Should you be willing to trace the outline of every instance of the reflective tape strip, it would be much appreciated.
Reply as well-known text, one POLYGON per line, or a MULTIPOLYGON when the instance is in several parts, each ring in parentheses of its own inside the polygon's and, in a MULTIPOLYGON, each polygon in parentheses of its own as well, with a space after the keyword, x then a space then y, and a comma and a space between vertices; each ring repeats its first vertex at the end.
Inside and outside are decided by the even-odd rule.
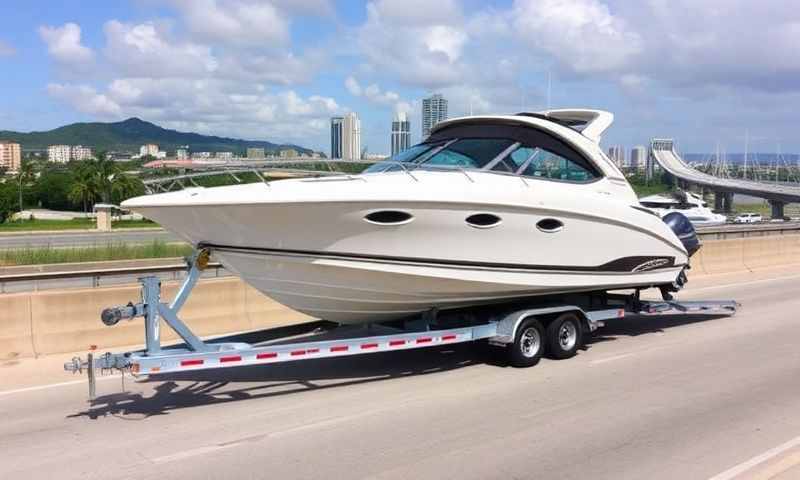
POLYGON ((256 358, 260 360, 260 359, 264 359, 275 358, 279 355, 275 352, 269 352, 265 353, 261 353, 257 354, 256 358))
POLYGON ((205 364, 203 359, 193 359, 191 360, 185 360, 181 361, 181 366, 192 366, 205 364))
POLYGON ((220 357, 219 361, 221 362, 219 363, 237 362, 242 360, 242 357, 238 355, 234 355, 236 356, 230 356, 220 357))
POLYGON ((368 344, 363 344, 361 345, 361 349, 367 349, 376 348, 378 347, 378 343, 366 343, 368 344))
POLYGON ((332 352, 336 352, 347 351, 349 350, 349 346, 345 345, 342 345, 338 346, 334 346, 330 348, 331 353, 332 352))
POLYGON ((420 344, 421 343, 427 343, 432 342, 432 338, 430 337, 421 337, 423 338, 418 338, 416 339, 416 343, 420 344))
POLYGON ((301 356, 306 354, 307 353, 306 350, 295 350, 290 353, 291 356, 301 356))
POLYGON ((448 335, 442 336, 442 341, 446 341, 455 340, 457 337, 457 335, 451 334, 453 335, 448 335))
POLYGON ((406 344, 406 340, 393 340, 389 342, 389 346, 392 347, 397 346, 401 346, 406 344))

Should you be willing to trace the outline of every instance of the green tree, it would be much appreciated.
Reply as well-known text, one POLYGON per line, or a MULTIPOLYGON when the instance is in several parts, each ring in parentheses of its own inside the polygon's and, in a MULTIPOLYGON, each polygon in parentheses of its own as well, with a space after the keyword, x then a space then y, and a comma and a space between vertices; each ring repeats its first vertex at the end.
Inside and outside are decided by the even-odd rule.
POLYGON ((23 188, 35 180, 36 172, 36 164, 31 160, 25 159, 27 160, 22 161, 19 169, 17 173, 16 178, 18 184, 19 202, 19 211, 23 211, 23 188))
POLYGON ((91 161, 85 161, 73 167, 71 179, 72 184, 68 193, 68 197, 74 204, 82 204, 84 213, 88 211, 88 204, 96 199, 98 195, 97 177, 96 172, 91 161))

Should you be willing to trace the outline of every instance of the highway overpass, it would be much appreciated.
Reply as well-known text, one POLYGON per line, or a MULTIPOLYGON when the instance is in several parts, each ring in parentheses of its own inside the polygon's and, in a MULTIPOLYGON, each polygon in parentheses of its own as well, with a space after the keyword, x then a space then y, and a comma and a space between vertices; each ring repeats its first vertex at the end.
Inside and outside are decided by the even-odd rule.
POLYGON ((715 209, 726 211, 731 211, 733 193, 738 193, 767 199, 772 207, 772 218, 784 218, 784 206, 788 203, 800 203, 800 186, 780 184, 774 184, 738 179, 721 178, 701 172, 688 165, 674 149, 674 143, 672 139, 652 139, 650 147, 650 161, 655 162, 667 172, 677 179, 680 184, 688 186, 695 185, 715 193, 715 209))

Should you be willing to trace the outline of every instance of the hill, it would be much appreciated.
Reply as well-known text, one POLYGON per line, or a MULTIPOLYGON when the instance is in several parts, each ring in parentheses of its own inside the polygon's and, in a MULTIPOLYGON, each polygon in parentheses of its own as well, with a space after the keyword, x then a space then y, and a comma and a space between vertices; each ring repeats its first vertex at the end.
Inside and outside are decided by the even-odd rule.
POLYGON ((44 149, 51 145, 61 144, 89 146, 99 150, 109 150, 138 152, 140 146, 147 143, 157 143, 161 150, 172 151, 181 146, 188 145, 191 151, 232 151, 242 155, 248 147, 264 148, 269 153, 285 148, 293 148, 301 153, 311 153, 310 149, 288 144, 277 144, 267 141, 255 141, 204 135, 167 129, 138 118, 130 118, 120 122, 105 123, 99 122, 70 124, 48 131, 27 133, 10 131, 0 131, 0 138, 19 142, 24 150, 44 149))

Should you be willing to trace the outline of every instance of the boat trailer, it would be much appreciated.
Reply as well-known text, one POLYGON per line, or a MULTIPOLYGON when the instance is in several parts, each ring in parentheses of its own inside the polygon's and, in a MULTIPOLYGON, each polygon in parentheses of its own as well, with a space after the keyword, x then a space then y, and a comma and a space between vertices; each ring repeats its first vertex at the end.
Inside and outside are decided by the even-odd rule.
POLYGON ((64 364, 64 370, 76 373, 87 373, 90 399, 95 399, 96 375, 115 371, 128 372, 135 376, 164 374, 196 370, 269 364, 423 348, 482 340, 508 350, 510 363, 515 366, 531 366, 536 364, 546 348, 554 358, 569 358, 582 346, 582 333, 595 331, 610 320, 622 318, 627 315, 698 314, 726 316, 735 314, 739 305, 734 301, 699 301, 689 302, 640 300, 638 291, 632 295, 592 294, 574 296, 579 301, 569 302, 516 304, 510 307, 483 307, 485 312, 490 312, 459 325, 443 327, 439 320, 443 314, 434 310, 410 321, 358 326, 338 326, 329 322, 316 322, 308 325, 315 328, 304 336, 293 334, 258 343, 202 341, 179 317, 179 313, 209 262, 210 249, 199 249, 188 261, 188 273, 177 293, 170 303, 163 303, 161 296, 161 280, 153 275, 140 278, 141 298, 139 302, 104 309, 101 315, 102 322, 108 326, 142 317, 144 322, 145 349, 137 351, 96 355, 89 353, 86 360, 76 357, 64 364), (161 346, 160 333, 161 319, 180 336, 184 343, 176 346, 161 346), (319 328, 319 324, 330 323, 331 328, 319 328))

